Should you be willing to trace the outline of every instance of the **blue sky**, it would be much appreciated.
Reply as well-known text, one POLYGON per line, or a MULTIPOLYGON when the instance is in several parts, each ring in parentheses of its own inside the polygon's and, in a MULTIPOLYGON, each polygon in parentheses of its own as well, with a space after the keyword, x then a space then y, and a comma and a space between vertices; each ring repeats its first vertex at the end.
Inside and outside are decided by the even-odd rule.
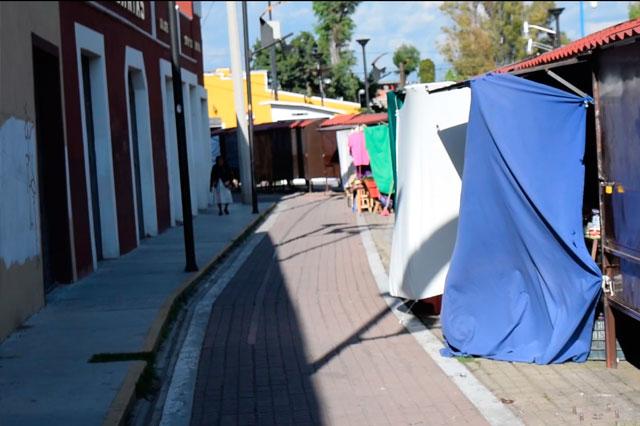
MULTIPOLYGON (((356 24, 354 39, 364 37, 372 39, 367 46, 367 62, 369 63, 379 55, 386 53, 377 63, 378 66, 386 66, 388 71, 396 69, 392 62, 392 52, 403 43, 410 43, 419 49, 422 58, 430 58, 435 62, 437 78, 442 79, 449 66, 440 54, 437 45, 442 39, 441 27, 447 24, 447 20, 439 10, 439 2, 372 2, 361 2, 354 16, 356 24)), ((219 67, 228 67, 230 62, 228 48, 226 6, 224 1, 204 2, 202 3, 204 71, 211 71, 219 67)), ((315 20, 310 2, 302 1, 289 1, 275 6, 272 19, 280 21, 283 36, 291 32, 295 34, 301 31, 313 31, 315 20)), ((585 30, 587 34, 626 20, 628 15, 628 1, 615 2, 599 1, 596 8, 591 7, 591 1, 584 2, 585 30)), ((580 38, 580 2, 558 1, 557 6, 566 8, 560 18, 561 28, 573 40, 580 38)), ((266 1, 248 2, 249 32, 252 45, 259 33, 258 19, 268 5, 266 1)), ((361 48, 353 41, 351 48, 355 50, 358 62, 353 71, 362 76, 361 48)), ((237 2, 238 17, 241 18, 240 2, 237 2)), ((398 79, 393 75, 387 79, 398 79)), ((238 26, 242 32, 241 20, 238 26)))

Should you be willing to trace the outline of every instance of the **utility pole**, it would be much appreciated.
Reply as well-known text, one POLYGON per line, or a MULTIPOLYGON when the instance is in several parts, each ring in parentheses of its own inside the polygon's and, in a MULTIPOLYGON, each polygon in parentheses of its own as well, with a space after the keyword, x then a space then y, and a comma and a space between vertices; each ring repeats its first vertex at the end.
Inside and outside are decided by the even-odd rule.
MULTIPOLYGON (((243 74, 240 55, 241 51, 240 42, 240 37, 237 24, 237 13, 235 1, 226 1, 228 28, 229 49, 231 58, 231 71, 233 83, 234 101, 237 123, 237 144, 239 156, 240 179, 242 183, 242 199, 244 204, 249 204, 252 199, 252 172, 250 154, 248 125, 246 116, 243 92, 243 74)), ((247 73, 247 80, 250 80, 249 73, 247 73)))
POLYGON ((188 159, 184 113, 182 84, 179 49, 180 37, 177 28, 177 11, 174 1, 167 1, 171 43, 172 73, 172 80, 174 96, 175 117, 176 123, 178 156, 181 187, 184 238, 186 262, 185 271, 190 272, 198 270, 195 254, 195 247, 193 231, 193 223, 191 207, 191 198, 188 159))
POLYGON ((365 105, 366 111, 369 111, 369 84, 368 79, 366 59, 365 46, 370 39, 364 38, 356 40, 362 47, 363 63, 364 73, 365 95, 365 100, 366 104, 365 105))
POLYGON ((321 96, 321 105, 323 106, 325 105, 324 100, 325 96, 324 92, 323 79, 322 68, 320 62, 318 62, 317 67, 318 74, 319 78, 319 88, 321 96))
POLYGON ((251 80, 251 63, 250 65, 252 54, 249 45, 247 6, 247 0, 242 1, 243 26, 244 44, 245 66, 246 77, 247 99, 248 134, 249 148, 250 170, 252 213, 257 214, 259 213, 258 209, 254 170, 253 151, 253 139, 254 133, 252 103, 251 80))
MULTIPOLYGON (((274 43, 270 50, 270 57, 272 80, 272 89, 274 93, 274 98, 277 102, 278 98, 278 80, 277 76, 276 55, 276 44, 274 43)), ((272 21, 272 10, 271 1, 268 1, 268 12, 269 20, 272 21)))

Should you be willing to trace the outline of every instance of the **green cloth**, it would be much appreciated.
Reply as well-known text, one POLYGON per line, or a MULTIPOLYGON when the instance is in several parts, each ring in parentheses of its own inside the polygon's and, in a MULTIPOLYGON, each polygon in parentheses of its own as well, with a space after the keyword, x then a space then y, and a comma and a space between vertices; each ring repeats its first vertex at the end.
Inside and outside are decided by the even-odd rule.
POLYGON ((370 164, 374 179, 379 191, 385 194, 391 194, 395 192, 391 152, 390 147, 389 131, 387 123, 375 126, 364 128, 365 143, 370 160, 370 164))
POLYGON ((397 173, 396 150, 396 115, 398 110, 402 108, 403 104, 403 97, 393 91, 388 91, 387 94, 388 121, 389 125, 388 127, 389 131, 390 147, 394 182, 397 182, 397 173))

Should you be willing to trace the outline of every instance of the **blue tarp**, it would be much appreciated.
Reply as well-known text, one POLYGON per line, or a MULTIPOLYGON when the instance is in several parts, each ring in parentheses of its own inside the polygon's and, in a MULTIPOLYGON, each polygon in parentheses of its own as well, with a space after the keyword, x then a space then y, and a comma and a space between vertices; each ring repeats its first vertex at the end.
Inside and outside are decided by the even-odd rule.
POLYGON ((472 98, 466 145, 458 234, 445 286, 442 317, 443 330, 448 347, 443 354, 480 356, 493 359, 543 364, 586 360, 589 353, 595 308, 600 290, 601 273, 586 249, 581 220, 584 171, 583 162, 586 112, 584 99, 554 88, 513 76, 488 74, 471 81, 472 98))

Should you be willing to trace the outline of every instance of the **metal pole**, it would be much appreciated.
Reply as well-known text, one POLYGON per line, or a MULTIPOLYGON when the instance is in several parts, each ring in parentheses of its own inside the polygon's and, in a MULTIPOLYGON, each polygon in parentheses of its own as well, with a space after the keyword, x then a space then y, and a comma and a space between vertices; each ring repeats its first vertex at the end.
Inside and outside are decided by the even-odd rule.
POLYGON ((190 184, 184 112, 179 50, 180 37, 177 30, 177 11, 174 1, 168 1, 168 9, 171 44, 172 72, 172 81, 173 85, 178 154, 182 202, 183 224, 186 264, 185 271, 190 272, 198 270, 195 254, 195 250, 191 204, 190 184))
POLYGON ((555 19, 556 27, 555 32, 554 43, 554 47, 560 47, 561 43, 560 23, 559 20, 560 14, 563 12, 564 8, 552 8, 554 9, 549 9, 548 11, 555 19))
POLYGON ((369 86, 367 69, 366 58, 365 46, 370 39, 358 39, 357 42, 362 46, 363 62, 364 75, 365 93, 365 100, 366 104, 365 105, 366 111, 369 111, 369 86))
POLYGON ((366 110, 369 111, 369 106, 370 102, 369 95, 369 85, 367 68, 366 59, 365 45, 364 44, 362 45, 363 55, 364 79, 365 87, 365 89, 366 110))
POLYGON ((252 209, 253 214, 259 214, 258 208, 256 188, 254 172, 253 146, 254 132, 253 113, 252 108, 251 75, 251 68, 250 63, 252 55, 249 46, 248 24, 247 11, 247 1, 245 0, 242 3, 243 25, 245 65, 247 95, 247 109, 248 125, 249 129, 248 133, 250 165, 251 187, 252 209))
MULTIPOLYGON (((277 102, 278 98, 278 80, 277 76, 276 55, 276 43, 270 49, 270 57, 272 80, 272 89, 274 93, 274 98, 277 102)), ((272 12, 271 1, 268 1, 268 12, 269 20, 272 20, 272 12)))
POLYGON ((325 96, 324 94, 322 70, 320 62, 318 62, 317 65, 317 69, 319 77, 319 88, 321 96, 321 105, 323 106, 325 105, 324 100, 325 96))
POLYGON ((241 55, 242 50, 238 25, 238 21, 236 5, 235 1, 226 1, 227 15, 227 21, 229 44, 229 48, 231 63, 231 73, 233 84, 234 105, 237 124, 236 134, 239 159, 240 179, 242 183, 242 202, 248 205, 251 201, 251 175, 250 152, 248 132, 248 127, 243 90, 243 71, 241 55))
POLYGON ((580 1, 580 25, 581 37, 584 37, 585 35, 585 29, 584 22, 585 24, 584 9, 584 1, 580 1))

